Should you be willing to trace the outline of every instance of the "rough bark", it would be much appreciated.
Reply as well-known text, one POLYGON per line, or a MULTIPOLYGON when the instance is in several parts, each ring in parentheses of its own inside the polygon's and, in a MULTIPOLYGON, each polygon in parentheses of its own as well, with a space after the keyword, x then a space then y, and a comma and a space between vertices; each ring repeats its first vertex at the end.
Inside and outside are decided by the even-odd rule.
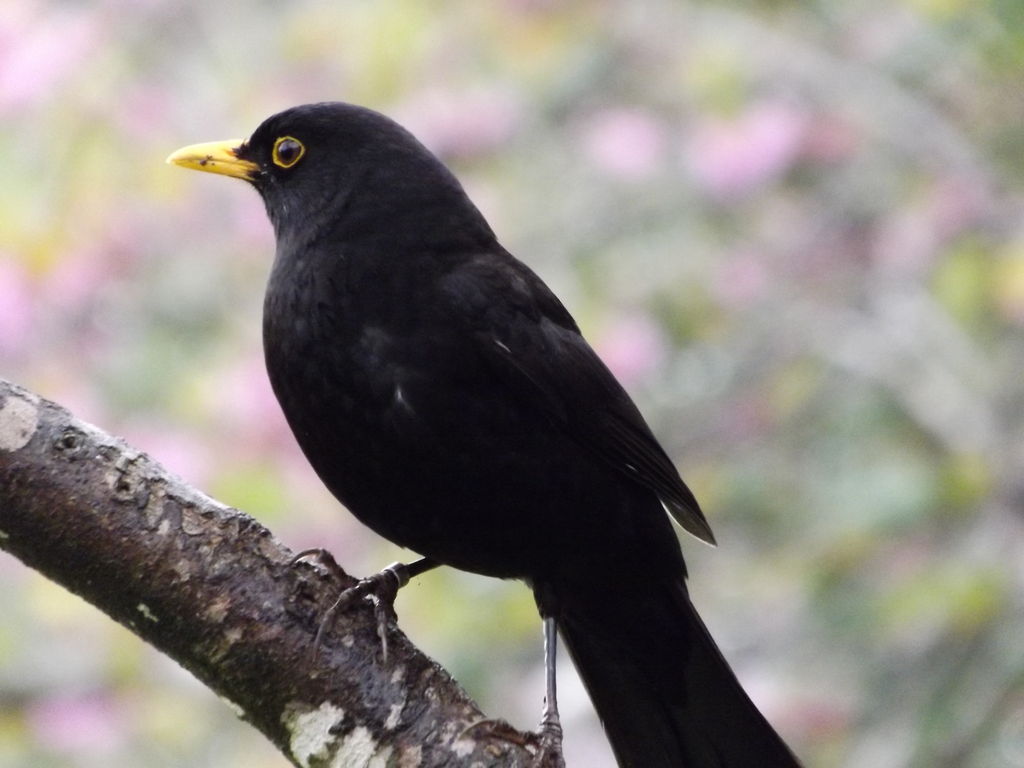
POLYGON ((364 604, 340 615, 314 655, 311 646, 321 618, 343 586, 341 577, 309 563, 290 564, 294 555, 251 517, 217 502, 179 481, 144 454, 34 394, 0 379, 0 547, 91 603, 181 664, 231 705, 298 766, 522 766, 535 761, 537 740, 486 717, 442 668, 418 651, 394 625, 388 626, 389 658, 383 661, 373 610, 364 604))

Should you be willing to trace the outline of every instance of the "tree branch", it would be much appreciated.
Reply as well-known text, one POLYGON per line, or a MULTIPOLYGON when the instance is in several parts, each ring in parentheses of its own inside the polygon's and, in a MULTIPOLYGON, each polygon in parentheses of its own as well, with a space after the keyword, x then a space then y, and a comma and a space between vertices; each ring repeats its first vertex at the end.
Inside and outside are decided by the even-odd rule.
POLYGON ((388 626, 389 661, 382 661, 374 614, 367 603, 344 613, 325 635, 314 658, 312 643, 319 621, 342 588, 352 585, 308 563, 291 565, 292 553, 251 517, 211 499, 173 477, 144 454, 35 395, 0 378, 0 547, 97 607, 188 669, 265 735, 297 766, 352 766, 531 765, 536 754, 537 738, 488 719, 444 670, 417 650, 394 625, 388 626))

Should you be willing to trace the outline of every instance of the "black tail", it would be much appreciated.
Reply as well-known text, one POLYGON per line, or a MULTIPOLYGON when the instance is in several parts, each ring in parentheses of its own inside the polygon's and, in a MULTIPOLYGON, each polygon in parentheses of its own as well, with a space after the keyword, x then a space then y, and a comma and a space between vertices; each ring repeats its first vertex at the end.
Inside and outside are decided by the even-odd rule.
POLYGON ((622 584, 598 594, 587 589, 586 595, 559 592, 559 629, 606 730, 619 765, 625 768, 791 768, 799 762, 745 693, 690 602, 683 581, 675 583, 621 590, 622 584))

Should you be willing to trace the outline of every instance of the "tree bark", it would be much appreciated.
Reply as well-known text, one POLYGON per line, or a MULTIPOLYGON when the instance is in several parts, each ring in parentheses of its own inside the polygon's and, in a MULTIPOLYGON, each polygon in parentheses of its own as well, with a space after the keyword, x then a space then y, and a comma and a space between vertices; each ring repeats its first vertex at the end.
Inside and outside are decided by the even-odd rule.
POLYGON ((365 602, 339 615, 313 654, 313 640, 322 618, 339 593, 356 581, 306 562, 292 564, 293 556, 266 528, 238 510, 224 506, 181 482, 144 454, 27 390, 0 379, 0 547, 97 607, 185 667, 267 737, 295 766, 523 766, 535 764, 537 737, 488 718, 441 667, 418 651, 392 622, 388 627, 388 659, 383 660, 373 609, 365 602))

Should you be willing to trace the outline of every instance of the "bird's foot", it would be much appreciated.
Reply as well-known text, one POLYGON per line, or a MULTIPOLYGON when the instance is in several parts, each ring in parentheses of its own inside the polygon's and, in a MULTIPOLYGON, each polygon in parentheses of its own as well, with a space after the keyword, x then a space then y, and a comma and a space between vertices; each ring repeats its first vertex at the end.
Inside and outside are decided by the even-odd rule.
POLYGON ((457 735, 456 740, 470 735, 475 731, 482 730, 486 731, 486 737, 502 740, 528 750, 534 755, 530 764, 532 768, 565 768, 561 745, 561 727, 556 718, 553 725, 542 722, 539 732, 520 732, 503 720, 491 718, 481 718, 470 723, 457 735))
MULTIPOLYGON (((408 583, 412 575, 422 572, 419 561, 411 566, 396 562, 374 575, 359 580, 355 585, 344 590, 321 618, 313 643, 313 654, 315 659, 325 633, 332 628, 337 617, 363 598, 370 598, 374 606, 377 634, 381 642, 383 661, 388 662, 388 623, 398 619, 393 604, 399 589, 408 583)), ((301 560, 313 557, 337 578, 344 581, 351 578, 336 562, 330 553, 322 549, 311 549, 298 553, 292 560, 293 564, 301 560)))
POLYGON ((396 562, 377 573, 362 579, 342 593, 328 611, 319 629, 314 643, 318 646, 325 628, 330 628, 339 613, 344 612, 361 599, 369 598, 373 601, 377 634, 381 644, 383 662, 387 664, 389 651, 388 638, 388 624, 397 620, 394 604, 399 589, 409 583, 410 575, 406 565, 396 562))
POLYGON ((538 750, 533 763, 534 768, 564 768, 565 763, 562 749, 563 731, 557 709, 546 706, 541 721, 538 736, 538 750))

